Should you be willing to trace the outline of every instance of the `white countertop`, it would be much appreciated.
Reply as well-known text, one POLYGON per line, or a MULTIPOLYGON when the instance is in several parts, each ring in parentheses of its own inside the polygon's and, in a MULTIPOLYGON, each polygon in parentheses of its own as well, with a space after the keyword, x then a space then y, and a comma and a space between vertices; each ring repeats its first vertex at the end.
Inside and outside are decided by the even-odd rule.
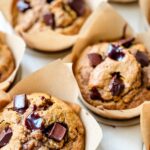
MULTIPOLYGON (((98 150, 142 150, 142 142, 140 132, 140 127, 139 125, 128 127, 115 127, 103 125, 101 123, 101 126, 103 130, 103 139, 98 150)), ((30 74, 34 71, 40 68, 50 62, 56 59, 61 58, 68 54, 70 52, 68 51, 56 53, 44 53, 31 50, 27 49, 22 62, 21 65, 21 78, 22 78, 30 74)), ((144 30, 142 16, 140 12, 137 4, 133 4, 121 5, 113 4, 113 5, 116 9, 131 25, 135 30, 137 32, 145 31, 144 30)))

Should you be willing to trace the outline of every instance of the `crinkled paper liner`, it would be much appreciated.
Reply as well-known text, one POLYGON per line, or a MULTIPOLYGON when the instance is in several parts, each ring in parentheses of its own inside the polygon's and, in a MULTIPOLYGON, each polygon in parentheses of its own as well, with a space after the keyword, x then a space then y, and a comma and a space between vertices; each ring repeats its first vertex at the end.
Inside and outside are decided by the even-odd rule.
POLYGON ((14 57, 15 64, 15 68, 14 70, 8 78, 4 81, 0 83, 0 90, 7 90, 14 80, 16 75, 19 68, 19 66, 23 57, 25 50, 25 44, 23 40, 19 37, 15 35, 11 34, 6 34, 6 41, 8 46, 12 52, 14 57))
MULTIPOLYGON (((148 51, 149 49, 150 51, 150 45, 149 41, 150 37, 150 33, 149 32, 147 33, 135 34, 132 29, 124 19, 115 11, 113 7, 112 7, 108 4, 104 2, 100 5, 99 6, 97 10, 92 14, 92 20, 91 22, 87 22, 86 27, 83 32, 84 32, 82 37, 80 37, 73 48, 72 53, 65 58, 64 61, 67 62, 73 62, 74 65, 76 60, 84 49, 85 48, 89 45, 96 43, 100 41, 109 41, 118 40, 123 37, 125 38, 128 37, 135 37, 135 42, 142 43, 144 44, 148 51)), ((139 116, 142 105, 132 109, 120 110, 110 110, 97 108, 91 105, 85 100, 84 100, 82 96, 80 96, 82 101, 90 110, 99 115, 106 118, 123 120, 124 119, 130 119, 139 116)))
MULTIPOLYGON (((68 66, 64 64, 61 60, 57 60, 47 65, 41 69, 30 75, 15 85, 12 90, 10 90, 7 96, 7 98, 9 94, 11 98, 11 100, 14 95, 24 93, 28 94, 30 93, 37 92, 41 92, 49 94, 70 103, 75 103, 78 97, 78 88, 73 76, 68 66)), ((102 130, 98 123, 96 121, 86 110, 82 109, 81 108, 80 116, 85 128, 86 132, 86 141, 85 150, 96 150, 102 138, 102 130)), ((3 97, 6 95, 0 93, 0 104, 6 105, 4 104, 8 103, 8 99, 3 97)))
POLYGON ((141 116, 140 120, 141 124, 141 131, 143 139, 146 149, 146 150, 150 150, 150 102, 145 102, 143 105, 141 112, 141 116))
POLYGON ((14 57, 15 63, 15 68, 14 70, 8 78, 4 81, 0 83, 0 90, 7 90, 14 80, 18 70, 25 51, 26 46, 22 38, 18 37, 16 34, 12 32, 12 30, 9 25, 4 18, 1 13, 0 11, 0 31, 4 33, 5 33, 6 37, 6 43, 12 52, 14 57))
POLYGON ((150 23, 150 1, 148 0, 139 0, 139 5, 140 3, 141 10, 143 14, 143 17, 145 24, 146 29, 149 29, 150 25, 149 27, 150 23))

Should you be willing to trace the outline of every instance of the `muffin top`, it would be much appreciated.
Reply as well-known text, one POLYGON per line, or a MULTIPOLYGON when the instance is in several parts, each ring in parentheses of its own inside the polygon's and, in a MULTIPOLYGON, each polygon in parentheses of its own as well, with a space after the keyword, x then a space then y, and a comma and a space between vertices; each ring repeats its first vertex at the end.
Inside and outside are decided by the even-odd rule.
POLYGON ((79 109, 77 106, 71 107, 67 104, 53 97, 43 93, 34 93, 26 95, 26 94, 17 95, 13 98, 13 102, 6 107, 3 111, 0 117, 0 148, 3 150, 17 149, 18 150, 47 150, 54 149, 67 150, 71 149, 76 150, 84 150, 84 128, 82 123, 77 113, 79 113, 79 109))
POLYGON ((128 39, 124 39, 116 42, 108 43, 110 42, 104 42, 87 47, 80 56, 76 63, 74 67, 74 72, 76 77, 83 96, 85 100, 94 106, 99 108, 114 109, 125 109, 137 107, 139 105, 144 101, 149 99, 150 91, 149 93, 150 80, 149 71, 150 73, 149 58, 149 54, 147 50, 143 44, 135 43, 133 37, 128 39))
POLYGON ((70 35, 77 34, 79 31, 82 25, 90 13, 90 10, 84 1, 85 0, 15 0, 15 2, 13 8, 13 23, 17 32, 27 32, 31 33, 33 32, 49 30, 53 30, 59 33, 64 34, 70 35))
POLYGON ((0 82, 2 82, 8 78, 15 68, 15 63, 13 55, 11 51, 6 42, 6 37, 4 33, 0 32, 0 82))

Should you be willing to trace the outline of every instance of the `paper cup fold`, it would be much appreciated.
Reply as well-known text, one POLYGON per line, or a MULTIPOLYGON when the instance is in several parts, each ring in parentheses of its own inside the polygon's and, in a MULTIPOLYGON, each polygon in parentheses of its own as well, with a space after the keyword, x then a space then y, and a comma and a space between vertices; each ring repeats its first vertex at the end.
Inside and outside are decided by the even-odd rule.
MULTIPOLYGON (((150 45, 149 43, 150 35, 149 31, 148 33, 135 34, 133 30, 127 22, 107 3, 102 3, 99 7, 93 14, 92 22, 89 22, 87 26, 86 30, 82 31, 84 32, 84 36, 80 37, 74 46, 71 54, 64 59, 64 61, 69 62, 73 62, 73 71, 74 69, 76 60, 80 55, 85 48, 90 45, 95 44, 102 41, 106 41, 111 42, 115 40, 120 40, 121 38, 134 37, 135 37, 135 42, 141 43, 144 44, 148 51, 150 51, 150 45)), ((121 120, 124 119, 131 119, 131 118, 139 116, 141 108, 142 105, 132 109, 120 110, 110 110, 97 108, 91 105, 85 100, 80 95, 81 100, 85 105, 88 108, 95 113, 106 118, 117 119, 121 120)))
POLYGON ((0 83, 0 90, 7 90, 14 80, 16 75, 19 68, 19 66, 23 57, 25 50, 25 46, 26 48, 24 41, 19 37, 14 34, 9 34, 5 33, 6 35, 6 43, 12 52, 14 57, 15 64, 15 68, 14 70, 8 78, 4 81, 0 83))
POLYGON ((142 11, 145 24, 146 28, 149 29, 150 25, 149 27, 150 23, 150 1, 148 0, 139 0, 140 8, 141 6, 141 11, 142 11))
MULTIPOLYGON (((54 96, 58 98, 63 100, 68 103, 75 103, 78 97, 78 88, 73 76, 68 66, 61 61, 62 60, 58 60, 56 61, 51 63, 47 65, 43 68, 39 70, 27 77, 22 80, 13 87, 9 92, 9 94, 11 98, 11 100, 13 96, 17 94, 25 93, 27 94, 35 92, 43 92, 54 96)), ((86 133, 86 140, 85 150, 96 150, 102 138, 102 130, 99 125, 93 117, 86 110, 82 109, 81 108, 80 117, 84 125, 86 133)), ((1 103, 5 104, 11 102, 7 100, 7 102, 3 97, 3 100, 0 99, 0 103, 1 103)), ((1 97, 1 92, 0 95, 1 97)))
POLYGON ((140 120, 141 126, 141 131, 143 139, 144 145, 145 143, 146 150, 149 150, 150 148, 150 102, 145 102, 143 105, 141 112, 141 116, 140 120))

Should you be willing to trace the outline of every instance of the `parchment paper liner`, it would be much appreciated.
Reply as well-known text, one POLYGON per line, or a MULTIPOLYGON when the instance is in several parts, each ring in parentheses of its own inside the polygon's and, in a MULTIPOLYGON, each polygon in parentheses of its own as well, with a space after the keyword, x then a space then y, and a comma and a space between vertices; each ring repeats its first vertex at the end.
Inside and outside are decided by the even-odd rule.
POLYGON ((14 80, 18 70, 20 64, 25 51, 25 44, 23 40, 19 37, 14 34, 9 34, 5 33, 6 35, 6 40, 7 44, 11 50, 13 54, 15 61, 15 68, 11 75, 4 81, 0 83, 0 90, 7 90, 10 85, 11 85, 14 80))
POLYGON ((122 3, 127 3, 136 2, 138 0, 107 0, 110 2, 116 2, 119 3, 117 2, 122 3))
MULTIPOLYGON (((60 51, 71 47, 76 41, 79 35, 80 34, 73 35, 67 36, 69 35, 63 35, 55 32, 51 30, 47 31, 30 33, 22 32, 21 34, 22 36, 25 40, 28 46, 35 49, 42 51, 60 51)), ((11 24, 13 19, 12 16, 12 12, 13 0, 0 0, 0 10, 2 10, 8 20, 9 20, 11 24)), ((96 6, 97 8, 97 4, 101 3, 101 1, 94 0, 92 1, 93 3, 89 0, 84 0, 87 2, 91 9, 93 11, 96 6)), ((83 27, 84 29, 84 26, 82 26, 81 31, 83 27)), ((86 21, 85 22, 86 24, 86 21)))
POLYGON ((147 29, 148 27, 149 29, 150 25, 149 27, 150 23, 150 1, 148 0, 139 0, 140 5, 141 9, 142 12, 144 16, 144 21, 147 29))
POLYGON ((141 112, 141 116, 140 120, 141 124, 141 131, 143 139, 144 145, 145 143, 146 150, 150 150, 150 102, 145 102, 143 105, 141 112))
MULTIPOLYGON (((97 43, 97 41, 111 41, 119 39, 124 36, 125 37, 135 37, 135 42, 139 42, 144 44, 147 49, 150 50, 150 46, 149 41, 150 37, 150 33, 144 33, 136 35, 134 33, 130 26, 126 23, 126 22, 109 4, 105 3, 104 3, 99 6, 99 10, 95 11, 94 15, 93 20, 92 22, 89 22, 87 30, 84 30, 84 34, 81 35, 84 35, 77 42, 73 48, 72 53, 63 60, 71 63, 72 61, 75 65, 76 60, 81 53, 84 48, 92 44, 97 43), (124 32, 125 30, 126 28, 126 32, 124 32)), ((97 114, 107 118, 116 119, 129 119, 137 116, 140 114, 140 110, 142 106, 142 105, 132 109, 120 110, 115 110, 99 109, 93 106, 88 103, 80 96, 83 103, 91 110, 97 114)))
MULTIPOLYGON (((68 66, 62 63, 62 61, 58 60, 54 62, 47 65, 43 68, 37 71, 24 79, 18 83, 17 84, 9 93, 11 97, 11 99, 14 95, 22 93, 26 93, 28 94, 34 92, 43 92, 49 94, 66 101, 67 102, 72 103, 76 102, 76 101, 78 97, 78 90, 76 82, 68 66)), ((86 149, 84 150, 95 150, 98 146, 102 138, 102 131, 99 125, 96 121, 86 110, 82 109, 81 108, 80 116, 82 120, 86 130, 86 149)), ((5 101, 8 102, 3 97, 2 101, 0 98, 0 104, 5 101)))

